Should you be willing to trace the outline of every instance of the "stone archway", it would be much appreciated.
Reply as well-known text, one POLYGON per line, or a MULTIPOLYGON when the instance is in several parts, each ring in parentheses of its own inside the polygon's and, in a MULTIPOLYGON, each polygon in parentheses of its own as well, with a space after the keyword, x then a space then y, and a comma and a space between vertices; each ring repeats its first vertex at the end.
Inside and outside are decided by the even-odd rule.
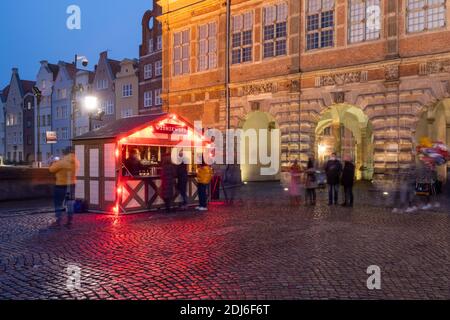
POLYGON ((314 150, 319 166, 322 166, 329 157, 332 152, 336 152, 340 158, 350 157, 355 163, 357 170, 356 174, 358 180, 371 180, 373 176, 373 129, 368 117, 361 109, 355 106, 346 104, 336 104, 323 111, 316 125, 314 150))
MULTIPOLYGON (((280 160, 281 156, 281 152, 275 155, 269 155, 272 157, 276 157, 278 165, 278 173, 273 175, 262 175, 260 169, 270 167, 270 165, 262 165, 259 156, 259 149, 260 145, 259 136, 260 129, 265 129, 269 132, 274 129, 279 129, 279 125, 273 116, 266 112, 260 111, 254 111, 246 115, 247 116, 241 122, 240 128, 242 129, 245 136, 245 141, 241 141, 242 146, 245 142, 245 147, 241 149, 241 165, 242 181, 275 181, 280 180, 281 168, 280 160), (256 156, 257 162, 256 164, 250 164, 250 155, 256 156), (250 141, 248 137, 252 137, 251 132, 255 132, 257 137, 257 141, 250 141)), ((278 147, 281 145, 281 141, 273 141, 268 133, 267 150, 272 150, 272 143, 278 143, 278 147)))
MULTIPOLYGON (((416 146, 422 137, 428 137, 433 141, 441 141, 447 145, 450 145, 450 99, 448 98, 442 100, 430 107, 425 109, 422 113, 417 122, 414 137, 416 146)), ((439 177, 448 183, 450 176, 450 164, 437 167, 437 172, 439 177)), ((417 157, 415 161, 418 161, 417 157)))

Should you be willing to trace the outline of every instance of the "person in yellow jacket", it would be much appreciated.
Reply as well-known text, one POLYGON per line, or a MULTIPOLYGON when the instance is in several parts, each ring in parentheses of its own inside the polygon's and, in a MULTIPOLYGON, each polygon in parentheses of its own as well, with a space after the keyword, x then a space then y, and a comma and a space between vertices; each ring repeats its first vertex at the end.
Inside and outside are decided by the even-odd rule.
MULTIPOLYGON (((54 188, 54 201, 56 221, 51 227, 56 228, 61 227, 61 221, 64 210, 64 201, 73 199, 76 180, 76 174, 79 164, 70 146, 63 151, 63 158, 52 163, 49 169, 49 171, 55 175, 56 180, 54 188)), ((68 218, 66 226, 69 227, 72 225, 73 217, 73 212, 68 211, 68 218)))
POLYGON ((201 165, 197 168, 197 179, 198 185, 199 203, 199 207, 196 208, 196 210, 201 211, 206 211, 208 210, 207 205, 207 190, 213 176, 213 171, 211 167, 203 161, 201 165))

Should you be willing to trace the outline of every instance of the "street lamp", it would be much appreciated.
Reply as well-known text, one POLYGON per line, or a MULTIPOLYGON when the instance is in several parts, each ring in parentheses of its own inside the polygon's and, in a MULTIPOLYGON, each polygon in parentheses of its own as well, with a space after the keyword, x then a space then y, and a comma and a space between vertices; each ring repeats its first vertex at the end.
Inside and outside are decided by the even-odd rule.
POLYGON ((92 131, 92 120, 96 120, 101 121, 104 115, 104 112, 99 109, 98 102, 98 98, 94 96, 87 96, 85 97, 84 106, 85 110, 88 112, 89 122, 89 131, 92 131))

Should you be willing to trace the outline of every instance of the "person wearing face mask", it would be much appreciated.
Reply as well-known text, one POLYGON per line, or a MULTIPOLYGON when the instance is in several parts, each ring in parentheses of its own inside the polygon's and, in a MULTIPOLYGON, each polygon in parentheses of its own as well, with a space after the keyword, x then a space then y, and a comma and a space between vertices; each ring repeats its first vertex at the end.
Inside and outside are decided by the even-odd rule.
POLYGON ((340 178, 342 171, 342 166, 341 162, 337 158, 336 153, 332 153, 330 158, 326 164, 324 170, 326 174, 327 178, 327 183, 329 187, 329 200, 328 205, 338 205, 338 198, 340 178))

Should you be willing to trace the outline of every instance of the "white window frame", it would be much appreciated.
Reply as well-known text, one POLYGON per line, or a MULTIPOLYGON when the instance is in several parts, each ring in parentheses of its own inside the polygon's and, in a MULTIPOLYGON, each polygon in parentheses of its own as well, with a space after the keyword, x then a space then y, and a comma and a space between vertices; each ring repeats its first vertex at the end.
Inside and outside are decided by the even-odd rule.
POLYGON ((155 92, 155 106, 161 106, 163 103, 161 96, 162 92, 162 89, 156 89, 155 92))
POLYGON ((122 97, 124 98, 128 97, 132 97, 133 95, 133 91, 132 84, 128 83, 122 85, 122 97))
POLYGON ((430 4, 429 0, 405 0, 406 10, 406 29, 408 34, 412 34, 416 33, 425 32, 432 30, 440 29, 446 27, 447 23, 447 0, 440 0, 443 2, 434 4, 430 4), (442 14, 443 15, 442 19, 430 20, 430 13, 433 18, 433 16, 442 14), (439 23, 435 26, 429 24, 436 21, 439 23), (420 21, 418 23, 412 24, 413 17, 416 21, 420 21), (424 5, 420 8, 419 6, 422 1, 424 5), (439 10, 443 10, 440 13, 439 10), (424 25, 421 27, 419 26, 424 25))
POLYGON ((155 76, 161 76, 162 74, 162 60, 159 60, 155 62, 155 76))
POLYGON ((153 105, 153 92, 151 91, 147 91, 145 92, 144 93, 144 108, 151 108, 153 105))
POLYGON ((305 51, 320 50, 320 49, 333 48, 336 43, 335 39, 336 35, 336 0, 306 0, 306 5, 305 28, 306 32, 305 39, 305 51), (332 11, 333 22, 332 26, 324 26, 322 23, 324 14, 332 11), (332 34, 332 45, 322 46, 322 39, 325 33, 329 33, 330 31, 332 34), (317 15, 318 19, 318 27, 314 29, 310 30, 308 29, 309 25, 309 18, 317 15), (317 34, 318 46, 309 48, 308 45, 308 37, 317 34), (309 6, 313 2, 314 7, 309 6))
POLYGON ((191 36, 190 33, 190 29, 186 29, 181 31, 173 33, 173 58, 172 56, 173 64, 173 76, 179 76, 191 73, 190 72, 190 40, 191 36))
POLYGON ((283 56, 287 55, 288 49, 288 25, 289 7, 287 2, 282 2, 263 7, 263 17, 262 38, 263 42, 262 49, 262 55, 263 59, 268 59, 276 57, 283 56), (273 37, 269 39, 265 38, 266 33, 265 30, 267 26, 273 28, 273 37), (284 24, 285 29, 285 33, 282 37, 278 33, 278 27, 284 24), (272 55, 266 55, 266 49, 265 51, 266 44, 272 46, 272 55), (277 53, 278 46, 284 44, 284 53, 277 53), (273 9, 273 12, 268 11, 273 9))
POLYGON ((232 23, 231 54, 230 60, 232 65, 236 65, 244 63, 249 63, 253 62, 254 58, 254 45, 255 41, 254 36, 254 13, 252 10, 232 16, 232 23), (250 32, 251 43, 244 43, 244 36, 250 32), (250 59, 243 61, 244 52, 250 50, 250 59), (235 45, 235 37, 238 38, 239 45, 235 45), (234 58, 239 52, 239 58, 237 62, 234 58))
POLYGON ((144 79, 147 80, 152 78, 153 74, 152 75, 153 71, 153 65, 151 64, 148 64, 144 65, 144 79))
POLYGON ((381 16, 382 12, 381 7, 381 0, 348 0, 348 42, 352 44, 369 41, 379 40, 381 36, 381 16), (358 8, 358 4, 363 6, 363 8, 358 8))
POLYGON ((157 51, 161 51, 162 49, 162 36, 160 35, 158 36, 157 37, 157 51))
POLYGON ((202 71, 212 70, 217 68, 217 21, 213 21, 202 25, 198 26, 198 49, 197 70, 201 72, 202 71))

